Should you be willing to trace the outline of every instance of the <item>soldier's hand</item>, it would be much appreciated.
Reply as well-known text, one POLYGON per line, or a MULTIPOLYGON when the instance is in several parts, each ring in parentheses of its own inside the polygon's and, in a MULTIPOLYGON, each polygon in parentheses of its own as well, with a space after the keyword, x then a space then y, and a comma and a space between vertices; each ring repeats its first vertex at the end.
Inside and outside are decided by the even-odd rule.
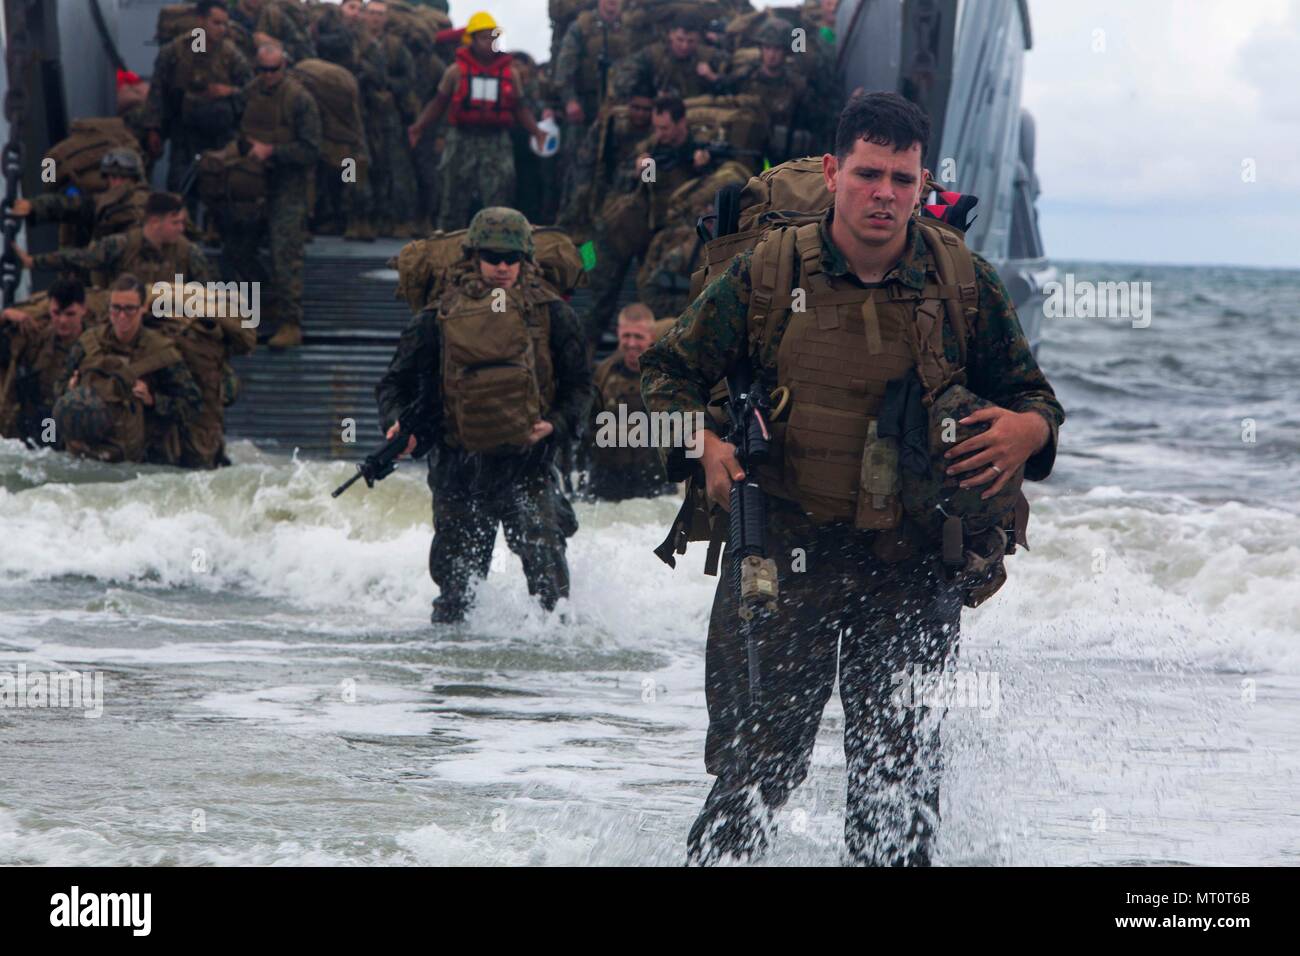
POLYGON ((580 103, 576 99, 572 99, 566 104, 565 111, 566 118, 569 123, 575 125, 579 125, 583 123, 585 118, 583 109, 580 103))
POLYGON ((22 324, 28 319, 28 315, 24 311, 12 307, 4 309, 0 316, 4 319, 18 324, 22 324))
POLYGON ((718 505, 725 511, 729 511, 732 483, 744 479, 745 474, 735 456, 736 449, 734 445, 724 441, 712 432, 707 430, 703 432, 704 445, 701 457, 705 472, 707 496, 709 500, 718 505))
POLYGON ((534 445, 548 437, 554 432, 554 426, 551 422, 543 420, 538 420, 532 427, 528 440, 529 446, 534 445))
POLYGON ((705 149, 697 149, 693 155, 693 161, 696 168, 703 168, 709 164, 712 157, 710 152, 705 149))
MULTIPOLYGON (((408 441, 406 448, 398 457, 403 457, 411 455, 417 443, 416 436, 410 435, 408 441)), ((400 429, 400 423, 394 423, 386 433, 386 438, 391 439, 397 434, 400 429)))
POLYGON ((34 266, 34 260, 30 254, 20 247, 14 245, 14 251, 20 260, 24 268, 29 271, 33 270, 34 266))
POLYGON ((713 81, 718 80, 718 75, 707 62, 702 61, 697 64, 697 74, 701 77, 713 81))
POLYGON ((227 97, 235 92, 235 87, 225 84, 217 83, 213 83, 208 86, 207 92, 210 98, 217 99, 227 97))
POLYGON ((272 155, 274 148, 273 144, 264 143, 253 139, 250 140, 251 146, 250 153, 256 160, 264 162, 272 155))
POLYGON ((408 141, 411 148, 415 149, 422 135, 423 130, 416 124, 412 124, 407 130, 408 141))
POLYGON ((142 379, 136 381, 132 389, 132 394, 147 406, 152 406, 155 404, 154 399, 147 383, 142 379))
POLYGON ((32 212, 32 205, 29 199, 23 198, 19 198, 14 201, 11 207, 12 214, 16 217, 26 217, 32 212))
POLYGON ((146 147, 152 157, 156 159, 162 155, 163 151, 163 144, 161 136, 158 130, 148 130, 146 136, 146 147))
POLYGON ((987 430, 960 443, 945 454, 945 459, 960 459, 947 469, 947 475, 968 474, 958 485, 963 488, 977 487, 993 482, 980 498, 987 499, 998 493, 1031 456, 1042 448, 1050 438, 1050 428, 1042 416, 1033 411, 1018 413, 999 406, 980 409, 960 420, 958 424, 967 425, 990 422, 987 430))

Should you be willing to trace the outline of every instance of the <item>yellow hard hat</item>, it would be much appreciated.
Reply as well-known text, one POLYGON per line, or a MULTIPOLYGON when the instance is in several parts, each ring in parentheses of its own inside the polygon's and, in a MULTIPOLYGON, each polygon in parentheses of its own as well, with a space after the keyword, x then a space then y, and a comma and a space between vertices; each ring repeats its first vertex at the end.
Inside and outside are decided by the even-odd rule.
POLYGON ((476 12, 470 17, 462 38, 462 43, 468 45, 473 34, 484 31, 498 30, 498 24, 488 12, 476 12))

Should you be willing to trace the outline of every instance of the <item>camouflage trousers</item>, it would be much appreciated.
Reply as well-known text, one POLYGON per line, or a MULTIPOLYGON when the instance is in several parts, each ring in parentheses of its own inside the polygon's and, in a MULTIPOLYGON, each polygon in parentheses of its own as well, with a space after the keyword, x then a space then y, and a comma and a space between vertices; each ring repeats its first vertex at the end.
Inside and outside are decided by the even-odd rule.
POLYGON ((447 132, 444 150, 438 169, 441 185, 439 205, 438 228, 449 231, 466 228, 476 209, 492 206, 513 206, 515 190, 515 171, 512 140, 507 129, 476 132, 450 126, 447 132))
MULTIPOLYGON (((239 281, 261 281, 261 322, 270 316, 279 324, 301 325, 303 287, 305 224, 308 185, 304 177, 273 184, 267 200, 265 220, 257 224, 241 223, 227 227, 223 236, 225 256, 239 281), (261 265, 260 250, 264 242, 269 246, 269 271, 261 265)), ((269 331, 264 325, 259 331, 259 336, 269 331)))
POLYGON ((891 565, 872 555, 871 536, 843 525, 799 528, 770 519, 770 553, 777 558, 780 594, 777 614, 751 625, 759 664, 759 703, 750 707, 747 644, 739 625, 736 590, 725 555, 710 620, 706 652, 706 697, 709 716, 705 762, 716 781, 688 837, 688 862, 707 865, 729 857, 746 859, 767 849, 775 814, 807 775, 822 713, 838 677, 845 717, 844 742, 848 782, 844 829, 847 854, 853 862, 872 865, 928 865, 939 820, 940 710, 891 704, 901 673, 938 671, 956 650, 959 635, 961 598, 933 559, 913 558, 891 565), (791 565, 798 548, 807 559, 803 571, 796 573, 791 565))
POLYGON ((405 128, 395 106, 388 104, 380 108, 367 111, 366 128, 371 164, 370 187, 371 214, 376 223, 391 224, 412 222, 417 218, 419 210, 419 194, 414 165, 405 128))
POLYGON ((420 218, 426 218, 431 223, 437 222, 440 199, 439 158, 438 144, 443 136, 443 129, 440 125, 437 130, 427 130, 418 142, 414 151, 413 161, 420 194, 420 218))
POLYGON ((492 475, 494 464, 480 456, 453 456, 430 466, 429 483, 433 498, 434 535, 429 554, 429 573, 440 591, 439 602, 466 607, 471 601, 471 580, 488 576, 498 525, 503 527, 508 548, 521 559, 529 592, 548 610, 569 593, 569 572, 566 556, 566 530, 561 495, 549 466, 523 467, 506 481, 492 475))
POLYGON ((342 229, 348 222, 368 217, 371 205, 370 192, 370 176, 368 160, 358 161, 355 171, 355 181, 344 181, 341 166, 323 160, 317 164, 315 179, 316 202, 313 223, 318 226, 332 225, 342 229))

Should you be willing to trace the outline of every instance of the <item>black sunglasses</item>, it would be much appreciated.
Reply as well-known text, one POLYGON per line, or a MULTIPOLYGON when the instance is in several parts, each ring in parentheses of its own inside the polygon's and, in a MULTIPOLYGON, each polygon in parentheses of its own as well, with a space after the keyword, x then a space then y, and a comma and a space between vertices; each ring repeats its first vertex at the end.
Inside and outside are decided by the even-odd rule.
POLYGON ((282 66, 259 66, 261 65, 255 67, 256 72, 260 74, 269 74, 279 72, 282 68, 282 66))
POLYGON ((498 265, 503 263, 509 265, 513 265, 520 262, 523 258, 523 254, 517 251, 498 251, 494 250, 480 249, 478 254, 482 260, 490 265, 498 265))

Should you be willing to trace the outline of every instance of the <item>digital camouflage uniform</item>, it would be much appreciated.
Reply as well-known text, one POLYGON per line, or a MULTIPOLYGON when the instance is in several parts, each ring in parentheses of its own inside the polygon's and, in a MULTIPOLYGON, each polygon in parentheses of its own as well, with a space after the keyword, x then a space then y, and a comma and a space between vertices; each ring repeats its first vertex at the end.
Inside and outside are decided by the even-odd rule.
POLYGON ((112 187, 95 195, 56 193, 39 195, 31 199, 32 211, 27 221, 32 224, 48 221, 73 224, 88 233, 93 240, 143 224, 144 208, 149 195, 149 188, 143 183, 132 183, 112 187))
MULTIPOLYGON (((355 32, 347 26, 334 6, 325 6, 318 27, 317 50, 320 57, 348 69, 356 78, 363 107, 383 92, 386 86, 386 64, 381 45, 365 31, 355 32)), ((353 238, 374 238, 374 220, 376 216, 376 184, 371 164, 375 158, 371 156, 368 163, 359 165, 357 182, 347 184, 343 192, 343 203, 348 221, 348 235, 353 238)))
MULTIPOLYGON (((711 615, 706 655, 706 694, 710 719, 706 750, 706 768, 718 778, 688 839, 688 859, 708 863, 730 854, 745 856, 765 848, 772 816, 806 775, 821 713, 839 669, 848 769, 846 847, 854 861, 889 865, 929 863, 938 815, 939 760, 938 714, 890 705, 891 676, 911 665, 933 672, 957 650, 963 592, 949 581, 936 557, 919 549, 891 563, 877 557, 878 532, 856 531, 850 523, 815 523, 797 503, 767 495, 769 548, 779 568, 779 606, 774 616, 752 625, 763 684, 758 713, 749 711, 746 645, 738 627, 735 587, 727 574, 720 579, 711 615), (802 553, 807 564, 802 573, 791 564, 802 553)), ((751 350, 747 318, 752 252, 738 255, 641 360, 643 394, 651 412, 704 412, 711 386, 722 379, 738 356, 749 351, 758 383, 770 387, 777 373, 751 350)), ((1063 411, 1029 349, 1008 293, 993 269, 976 255, 979 314, 969 317, 968 385, 975 392, 1008 409, 1039 412, 1050 425, 1050 442, 1025 464, 1025 478, 1040 481, 1050 473, 1063 411)), ((881 283, 905 292, 923 289, 934 260, 914 225, 904 255, 881 283)), ((851 288, 862 287, 829 237, 830 212, 821 222, 822 272, 851 288)), ((960 361, 951 326, 943 323, 943 350, 952 364, 960 361)), ((681 450, 674 450, 668 460, 670 478, 686 474, 681 450)))
POLYGON ((218 315, 214 309, 213 316, 146 317, 146 327, 161 333, 178 346, 201 393, 201 403, 197 412, 184 428, 177 429, 179 455, 176 462, 185 468, 216 468, 224 460, 224 418, 223 383, 229 373, 230 357, 252 353, 256 343, 256 328, 244 326, 240 315, 218 315))
MULTIPOLYGON (((569 578, 564 539, 577 529, 571 507, 563 497, 554 463, 557 453, 572 441, 586 420, 591 398, 591 375, 581 330, 571 308, 556 296, 549 304, 548 346, 554 381, 554 399, 541 416, 555 427, 553 434, 518 455, 471 454, 451 444, 443 416, 442 375, 442 338, 436 306, 418 313, 404 331, 395 354, 375 392, 384 428, 400 420, 405 430, 417 436, 420 449, 429 449, 429 485, 433 495, 435 534, 429 557, 430 573, 440 592, 435 607, 461 614, 469 603, 472 580, 487 575, 498 525, 503 525, 508 546, 522 561, 530 593, 538 596, 548 610, 569 593, 569 578)), ((487 227, 484 242, 499 244, 531 243, 525 219, 512 211, 487 209, 475 221, 487 227)))
POLYGON ((292 76, 284 76, 271 91, 264 90, 259 80, 249 84, 244 93, 246 104, 241 134, 274 144, 274 151, 267 161, 267 194, 264 220, 253 228, 247 223, 226 225, 223 248, 239 281, 261 281, 264 274, 268 280, 262 287, 263 305, 280 326, 301 326, 305 230, 309 189, 322 144, 322 128, 319 110, 313 97, 292 76), (264 240, 269 246, 269 274, 264 271, 259 261, 259 249, 264 240), (263 130, 260 125, 267 116, 280 118, 263 130))
POLYGON ((715 93, 714 83, 698 74, 698 63, 708 63, 717 74, 722 74, 726 64, 726 55, 720 50, 702 43, 698 47, 694 56, 682 59, 673 56, 667 40, 660 40, 625 57, 617 68, 620 75, 616 82, 651 87, 657 94, 674 93, 684 99, 715 93))
MULTIPOLYGON (((445 126, 442 122, 425 130, 413 150, 412 159, 421 196, 420 222, 437 223, 440 198, 440 180, 438 174, 441 153, 440 146, 445 136, 445 126)), ((422 63, 417 61, 417 83, 415 93, 416 104, 423 104, 436 95, 437 85, 447 67, 446 62, 436 54, 430 54, 422 63)), ((403 130, 404 142, 407 133, 403 130)))
MULTIPOLYGON (((155 436, 167 433, 174 427, 184 430, 194 422, 201 410, 203 398, 201 390, 183 361, 178 361, 143 376, 153 396, 154 404, 145 409, 146 428, 151 440, 146 450, 146 460, 167 464, 175 463, 152 440, 155 436)), ((142 356, 169 345, 166 336, 142 326, 131 343, 121 343, 110 324, 105 323, 85 332, 69 353, 59 389, 60 394, 67 390, 69 380, 83 365, 88 351, 93 351, 96 346, 104 353, 121 357, 128 362, 136 361, 142 356)))
MULTIPOLYGON (((438 170, 441 187, 437 228, 449 231, 466 228, 476 205, 484 208, 509 206, 515 201, 516 175, 513 145, 509 128, 478 128, 456 125, 451 117, 447 115, 445 143, 438 170)), ((439 95, 454 96, 459 82, 460 64, 452 63, 447 69, 438 86, 439 95)), ((512 67, 516 89, 520 89, 521 101, 526 92, 520 88, 518 67, 512 67)))
MULTIPOLYGON (((65 339, 57 335, 48 317, 48 300, 44 311, 19 324, 0 319, 0 386, 11 363, 13 371, 9 392, 0 396, 0 422, 8 425, 1 437, 24 438, 38 444, 42 440, 45 420, 50 418, 76 337, 65 339)), ((103 318, 87 311, 83 320, 82 332, 99 324, 103 318)))
POLYGON ((188 31, 174 38, 159 50, 146 103, 147 127, 158 130, 171 144, 166 188, 179 193, 184 175, 198 153, 222 147, 233 138, 238 126, 238 93, 253 77, 252 67, 229 36, 217 48, 200 53, 192 50, 193 38, 188 31), (234 87, 237 93, 220 101, 207 101, 202 92, 213 83, 234 87))
POLYGON ((111 284, 120 274, 131 273, 140 279, 148 293, 156 282, 173 283, 177 274, 183 275, 185 281, 207 282, 217 279, 216 273, 198 246, 183 238, 175 243, 157 246, 145 238, 141 226, 122 233, 116 233, 94 241, 86 247, 78 249, 60 249, 52 252, 33 255, 33 269, 46 269, 76 275, 98 274, 103 276, 105 285, 111 284))
POLYGON ((644 259, 656 234, 662 229, 675 224, 670 215, 669 198, 675 190, 692 180, 712 173, 715 163, 698 170, 694 164, 694 152, 701 147, 689 138, 679 147, 660 147, 651 136, 633 148, 633 158, 648 153, 655 161, 653 181, 644 181, 634 163, 626 163, 619 173, 618 186, 623 190, 606 201, 594 225, 595 265, 589 273, 591 303, 584 323, 591 341, 597 342, 614 317, 618 299, 633 259, 644 259))
POLYGON ((597 215, 609 197, 623 170, 631 168, 639 146, 651 132, 650 113, 645 113, 645 125, 634 125, 626 105, 605 108, 587 131, 575 157, 571 187, 557 223, 580 242, 591 236, 597 215))
POLYGON ((412 234, 410 228, 419 211, 418 187, 401 106, 415 91, 416 72, 414 60, 400 38, 392 32, 387 32, 379 39, 384 61, 384 85, 366 90, 364 116, 371 157, 371 198, 377 230, 392 235, 394 225, 405 226, 395 233, 406 237, 412 234))
POLYGON ((594 399, 590 422, 585 435, 586 455, 590 463, 585 492, 592 497, 610 502, 642 497, 653 497, 675 488, 667 480, 657 448, 612 445, 602 446, 598 440, 601 429, 600 415, 613 416, 612 421, 620 421, 620 405, 626 409, 623 415, 644 414, 646 410, 640 391, 640 372, 629 369, 620 352, 615 352, 598 364, 593 374, 594 399))

